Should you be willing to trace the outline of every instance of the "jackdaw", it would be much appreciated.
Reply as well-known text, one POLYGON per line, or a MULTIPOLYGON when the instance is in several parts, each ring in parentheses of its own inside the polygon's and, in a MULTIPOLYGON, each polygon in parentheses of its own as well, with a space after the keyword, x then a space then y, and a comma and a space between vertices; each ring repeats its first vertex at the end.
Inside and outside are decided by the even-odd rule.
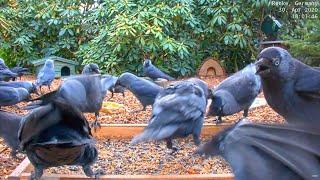
POLYGON ((20 116, 14 113, 12 113, 0 110, 0 137, 2 137, 3 138, 5 143, 11 148, 11 156, 15 158, 17 158, 16 153, 20 150, 19 146, 18 131, 20 126, 20 122, 21 122, 23 117, 20 116))
POLYGON ((211 104, 209 108, 208 116, 218 116, 216 123, 222 123, 222 116, 231 115, 244 110, 243 116, 247 118, 249 108, 254 101, 254 100, 261 91, 261 80, 259 76, 255 74, 256 72, 256 68, 254 64, 249 64, 248 66, 229 77, 220 83, 218 87, 212 90, 212 100, 211 104))
POLYGON ((115 85, 118 79, 119 78, 111 75, 103 75, 101 78, 101 82, 103 90, 106 92, 106 91, 110 91, 112 93, 111 98, 113 98, 115 92, 116 93, 122 93, 123 97, 125 97, 124 91, 125 93, 125 87, 121 86, 120 85, 116 86, 115 85))
POLYGON ((283 180, 312 179, 319 179, 320 169, 320 129, 319 123, 313 125, 309 124, 261 124, 250 123, 243 120, 215 135, 209 142, 200 146, 196 153, 213 156, 218 155, 222 156, 230 165, 235 176, 235 180, 264 180, 279 179, 283 180))
POLYGON ((259 61, 256 63, 257 73, 261 78, 264 95, 268 104, 279 114, 285 118, 289 123, 294 122, 309 122, 318 121, 318 119, 313 117, 320 117, 320 71, 317 70, 293 58, 288 51, 279 47, 270 47, 261 51, 261 52, 258 56, 259 61))
POLYGON ((196 84, 200 87, 201 87, 204 92, 206 99, 210 98, 211 94, 211 91, 208 87, 207 83, 204 81, 200 79, 196 78, 190 78, 186 80, 192 82, 196 84))
POLYGON ((40 70, 37 76, 37 78, 36 85, 40 87, 40 92, 43 85, 47 85, 50 91, 51 85, 55 77, 54 63, 53 60, 51 60, 47 59, 43 67, 40 70))
POLYGON ((17 77, 17 74, 12 72, 6 65, 3 59, 0 58, 0 81, 6 80, 7 81, 11 79, 12 78, 17 77))
POLYGON ((94 127, 99 126, 98 118, 100 109, 101 109, 103 100, 105 95, 103 92, 101 84, 101 75, 78 75, 80 76, 75 76, 65 79, 57 90, 47 94, 39 98, 32 100, 40 100, 40 101, 29 104, 26 109, 31 109, 48 103, 53 99, 60 97, 64 99, 69 103, 76 107, 82 112, 86 112, 95 113, 96 119, 93 125, 94 127))
POLYGON ((21 88, 25 88, 30 94, 33 93, 38 94, 36 85, 30 81, 18 81, 14 82, 0 82, 0 87, 4 86, 6 87, 21 88))
POLYGON ((152 116, 147 127, 144 129, 143 133, 137 136, 132 140, 132 145, 143 141, 158 140, 165 140, 167 144, 167 148, 172 149, 175 151, 178 149, 172 146, 172 138, 186 137, 191 134, 193 135, 193 139, 196 145, 200 144, 199 136, 203 125, 206 107, 206 100, 205 95, 201 87, 189 81, 180 81, 170 85, 160 92, 155 101, 152 112, 152 116))
POLYGON ((95 74, 100 74, 99 66, 98 65, 94 63, 90 63, 90 64, 85 65, 83 69, 82 74, 90 75, 95 74))
POLYGON ((146 106, 151 105, 154 103, 155 99, 158 94, 163 88, 156 84, 152 82, 142 78, 138 77, 131 73, 123 73, 118 79, 115 87, 121 86, 126 88, 127 89, 132 92, 142 105, 143 107, 142 111, 146 110, 146 106))
MULTIPOLYGON (((12 72, 17 74, 17 77, 19 77, 21 81, 21 76, 22 77, 24 75, 28 74, 28 68, 18 67, 14 67, 10 69, 12 72)), ((16 77, 11 78, 13 79, 14 82, 16 79, 16 77)))
POLYGON ((30 95, 28 91, 24 88, 16 88, 10 87, 0 86, 0 109, 2 105, 3 106, 10 106, 15 105, 20 102, 24 101, 28 101, 30 99, 30 95))
POLYGON ((90 129, 87 121, 79 109, 73 105, 68 103, 65 99, 59 97, 54 99, 49 103, 34 110, 24 118, 20 128, 18 136, 20 141, 20 145, 23 151, 25 151, 30 161, 36 170, 31 174, 31 179, 40 179, 43 173, 43 170, 50 167, 55 167, 65 165, 78 165, 82 167, 85 174, 90 177, 98 175, 98 172, 93 172, 90 166, 97 160, 98 153, 93 140, 90 129))
POLYGON ((151 60, 147 59, 146 59, 143 64, 143 69, 145 76, 146 76, 152 79, 153 80, 155 80, 159 78, 166 79, 169 81, 171 81, 175 79, 171 77, 160 70, 152 64, 151 60))

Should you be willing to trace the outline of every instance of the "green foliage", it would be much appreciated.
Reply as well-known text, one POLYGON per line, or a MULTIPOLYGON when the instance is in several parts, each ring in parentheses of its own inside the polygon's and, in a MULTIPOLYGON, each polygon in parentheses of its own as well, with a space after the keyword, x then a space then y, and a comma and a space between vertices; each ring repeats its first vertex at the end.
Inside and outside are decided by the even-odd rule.
POLYGON ((308 64, 315 66, 320 66, 320 20, 318 19, 316 20, 309 20, 304 26, 297 29, 296 28, 297 34, 301 34, 302 35, 298 38, 289 38, 288 44, 289 44, 292 55, 297 58, 308 64))
MULTIPOLYGON (((48 0, 39 1, 34 0, 26 1, 8 1, 0 2, 1 9, 0 14, 0 56, 8 60, 13 64, 18 61, 31 62, 29 61, 49 55, 55 55, 76 60, 83 64, 94 62, 100 65, 103 71, 114 74, 119 74, 125 71, 129 71, 140 74, 142 67, 142 62, 145 57, 150 57, 158 67, 175 76, 193 75, 205 57, 212 56, 219 59, 229 72, 235 72, 253 60, 256 54, 258 42, 263 38, 260 28, 260 23, 267 14, 277 11, 276 7, 271 7, 268 0, 241 0, 241 2, 230 0, 107 0, 103 1, 89 0, 58 0, 54 1, 48 0)), ((291 20, 286 25, 283 31, 291 32, 291 24, 297 23, 291 20)), ((283 21, 289 18, 285 14, 283 21)))

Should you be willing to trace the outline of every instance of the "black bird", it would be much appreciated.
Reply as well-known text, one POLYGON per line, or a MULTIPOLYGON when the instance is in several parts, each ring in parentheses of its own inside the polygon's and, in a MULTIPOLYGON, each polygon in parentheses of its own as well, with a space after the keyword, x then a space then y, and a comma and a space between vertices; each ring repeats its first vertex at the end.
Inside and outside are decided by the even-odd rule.
POLYGON ((289 123, 294 122, 309 122, 318 121, 318 119, 313 117, 320 117, 320 71, 317 70, 293 58, 288 51, 278 47, 271 47, 263 50, 261 52, 258 56, 259 61, 256 63, 257 73, 261 78, 264 95, 268 104, 279 114, 285 118, 289 123))
POLYGON ((40 92, 43 85, 47 85, 50 91, 51 85, 55 77, 54 64, 53 60, 46 60, 45 64, 44 65, 40 70, 37 76, 36 86, 40 86, 40 92))
POLYGON ((24 88, 16 88, 0 86, 0 109, 2 105, 3 106, 10 106, 18 104, 19 102, 26 101, 30 100, 30 95, 28 91, 24 88))
MULTIPOLYGON (((22 77, 24 75, 28 74, 28 70, 29 72, 28 68, 18 67, 14 67, 10 69, 12 72, 17 74, 17 77, 19 77, 21 81, 21 76, 22 77)), ((16 79, 16 77, 12 78, 13 80, 14 82, 16 79)))
POLYGON ((98 65, 94 63, 90 63, 90 64, 85 65, 83 69, 82 74, 91 75, 96 74, 100 74, 99 66, 98 65))
POLYGON ((17 76, 17 74, 12 72, 6 65, 3 59, 0 58, 0 81, 6 80, 7 81, 11 79, 12 78, 18 77, 17 76))
POLYGON ((264 180, 279 179, 283 180, 320 179, 320 128, 319 123, 311 125, 312 124, 259 124, 251 123, 243 120, 219 133, 208 142, 200 147, 196 153, 213 156, 218 155, 222 156, 231 166, 236 180, 264 180))
POLYGON ((0 110, 0 137, 2 137, 3 138, 5 143, 11 148, 11 156, 15 158, 17 158, 16 153, 20 150, 19 146, 18 131, 23 117, 20 116, 14 113, 12 113, 0 110))
POLYGON ((93 125, 94 127, 99 126, 98 118, 100 109, 101 109, 103 100, 106 94, 103 94, 103 90, 101 84, 101 75, 78 75, 80 76, 75 76, 67 78, 59 87, 56 91, 54 91, 41 97, 33 100, 41 100, 30 104, 25 109, 31 109, 39 106, 40 105, 44 105, 51 101, 50 100, 60 97, 64 99, 69 103, 76 107, 82 112, 95 113, 96 119, 93 125))
POLYGON ((247 118, 249 107, 250 107, 261 90, 261 80, 259 76, 255 74, 256 70, 255 65, 251 64, 240 71, 234 74, 226 79, 220 83, 218 87, 212 90, 212 97, 211 95, 212 100, 211 104, 209 108, 208 116, 212 115, 213 116, 218 116, 217 123, 222 123, 222 116, 231 115, 244 110, 243 116, 247 118))
POLYGON ((138 77, 133 74, 129 73, 123 73, 118 79, 115 87, 121 86, 124 87, 133 93, 142 105, 143 107, 142 111, 144 111, 148 105, 153 105, 155 99, 158 94, 163 88, 156 84, 152 82, 142 78, 138 77))
POLYGON ((205 95, 201 87, 189 81, 181 81, 170 85, 160 92, 153 106, 152 115, 148 125, 141 134, 137 136, 132 140, 132 145, 143 141, 158 140, 165 140, 169 149, 177 150, 178 149, 172 146, 172 138, 186 137, 191 134, 193 135, 193 138, 196 145, 200 144, 199 136, 203 125, 206 107, 206 100, 205 95))
POLYGON ((25 88, 30 94, 33 93, 38 94, 36 85, 33 83, 29 81, 19 81, 13 82, 13 81, 11 82, 0 82, 0 87, 4 86, 6 87, 21 88, 25 88))
POLYGON ((151 60, 147 59, 146 59, 143 64, 143 69, 145 76, 146 76, 152 79, 153 80, 155 80, 159 78, 166 79, 169 81, 171 81, 175 79, 171 77, 160 70, 152 64, 151 60))
POLYGON ((204 92, 206 99, 210 98, 212 94, 210 89, 208 87, 207 83, 204 81, 200 79, 196 78, 190 78, 186 80, 192 82, 196 84, 200 87, 201 87, 204 92))
POLYGON ((59 97, 54 99, 49 103, 34 110, 29 114, 25 118, 21 125, 19 133, 20 146, 26 153, 35 170, 31 175, 31 179, 40 179, 43 173, 43 170, 50 167, 55 167, 65 165, 77 165, 81 166, 85 174, 90 177, 99 175, 99 172, 93 172, 90 166, 97 160, 98 151, 95 146, 88 123, 80 110, 62 98, 59 97))
MULTIPOLYGON (((104 91, 110 91, 112 93, 111 98, 113 98, 115 92, 116 93, 122 93, 123 97, 125 97, 124 91, 125 93, 125 87, 121 86, 120 85, 116 86, 115 85, 118 79, 119 78, 111 75, 102 75, 101 80, 102 87, 104 91)), ((105 92, 104 94, 106 94, 105 92)))

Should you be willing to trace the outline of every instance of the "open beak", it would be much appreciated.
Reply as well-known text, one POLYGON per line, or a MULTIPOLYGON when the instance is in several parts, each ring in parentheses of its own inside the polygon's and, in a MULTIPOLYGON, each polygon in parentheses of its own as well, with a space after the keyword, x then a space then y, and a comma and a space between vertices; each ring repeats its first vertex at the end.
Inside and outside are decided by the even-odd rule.
POLYGON ((255 63, 256 69, 256 74, 261 75, 265 74, 270 72, 270 65, 267 64, 266 59, 262 58, 260 60, 255 63))

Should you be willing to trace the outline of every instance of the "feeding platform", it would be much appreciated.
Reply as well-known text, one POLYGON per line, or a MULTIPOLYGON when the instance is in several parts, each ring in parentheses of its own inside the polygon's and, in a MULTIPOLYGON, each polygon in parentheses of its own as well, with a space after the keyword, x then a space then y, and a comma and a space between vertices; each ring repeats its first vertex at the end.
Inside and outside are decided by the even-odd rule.
MULTIPOLYGON (((106 175, 100 176, 100 179, 105 180, 121 179, 124 180, 144 180, 155 179, 159 180, 174 179, 180 180, 184 179, 207 180, 233 180, 233 174, 187 174, 185 175, 106 175)), ((93 133, 96 139, 129 139, 142 132, 146 125, 147 124, 110 124, 106 125, 102 125, 101 128, 94 132, 93 133)), ((8 180, 22 180, 29 179, 33 168, 28 158, 25 158, 20 165, 18 165, 14 171, 9 175, 8 180)), ((230 126, 230 124, 221 124, 217 125, 213 124, 204 124, 201 134, 202 137, 209 137, 230 126)), ((90 179, 84 175, 80 175, 74 174, 75 175, 65 174, 49 174, 45 173, 42 177, 44 179, 58 179, 63 180, 90 179)))

